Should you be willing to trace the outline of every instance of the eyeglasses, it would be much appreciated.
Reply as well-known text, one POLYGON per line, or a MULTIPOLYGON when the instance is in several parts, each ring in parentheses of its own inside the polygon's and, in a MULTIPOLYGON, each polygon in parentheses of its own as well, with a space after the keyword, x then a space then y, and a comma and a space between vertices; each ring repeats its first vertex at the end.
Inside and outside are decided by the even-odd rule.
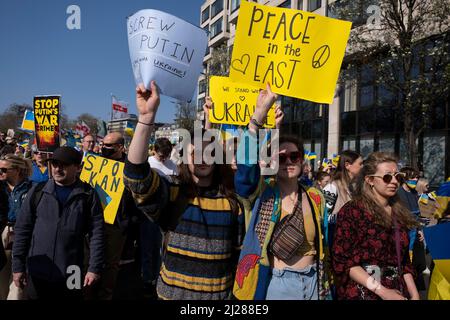
POLYGON ((65 168, 70 166, 70 164, 67 164, 56 160, 52 160, 51 163, 52 166, 55 167, 61 168, 65 168))
POLYGON ((406 174, 401 172, 397 172, 392 174, 390 173, 388 173, 383 176, 374 175, 370 175, 370 177, 375 177, 382 178, 385 183, 387 184, 391 182, 394 176, 401 185, 405 180, 405 178, 406 174))
POLYGON ((109 148, 111 148, 117 145, 121 145, 118 143, 110 143, 112 144, 107 143, 103 143, 102 147, 103 146, 109 148))
POLYGON ((7 172, 8 171, 14 169, 12 168, 0 168, 0 173, 2 174, 6 174, 7 172))
POLYGON ((288 158, 289 158, 291 163, 295 164, 301 161, 302 157, 301 153, 297 151, 293 152, 287 153, 281 153, 279 154, 279 158, 280 164, 284 164, 286 163, 288 158))

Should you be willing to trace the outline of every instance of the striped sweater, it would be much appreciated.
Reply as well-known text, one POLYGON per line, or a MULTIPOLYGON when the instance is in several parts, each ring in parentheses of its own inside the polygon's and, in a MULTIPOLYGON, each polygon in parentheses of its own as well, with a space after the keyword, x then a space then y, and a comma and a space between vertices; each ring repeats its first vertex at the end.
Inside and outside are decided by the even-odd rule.
POLYGON ((243 213, 240 208, 238 213, 233 213, 229 200, 219 193, 218 188, 212 187, 200 189, 196 198, 184 198, 183 186, 172 185, 155 171, 151 169, 148 164, 134 165, 127 161, 124 170, 124 183, 131 191, 140 209, 163 228, 168 230, 165 237, 166 246, 157 286, 158 297, 167 300, 223 300, 231 297, 239 250, 245 230, 243 213))

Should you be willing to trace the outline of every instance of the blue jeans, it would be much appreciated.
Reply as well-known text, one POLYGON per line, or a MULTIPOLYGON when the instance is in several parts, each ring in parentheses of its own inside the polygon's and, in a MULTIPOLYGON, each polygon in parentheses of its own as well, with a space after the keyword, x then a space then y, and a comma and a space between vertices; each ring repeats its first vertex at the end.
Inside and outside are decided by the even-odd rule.
POLYGON ((150 283, 156 281, 159 275, 160 268, 161 264, 161 256, 162 236, 160 231, 159 226, 147 219, 143 219, 140 228, 142 268, 142 277, 144 283, 150 283))
POLYGON ((317 271, 315 265, 311 265, 303 269, 286 268, 282 269, 272 269, 272 277, 267 290, 266 300, 318 300, 317 271))

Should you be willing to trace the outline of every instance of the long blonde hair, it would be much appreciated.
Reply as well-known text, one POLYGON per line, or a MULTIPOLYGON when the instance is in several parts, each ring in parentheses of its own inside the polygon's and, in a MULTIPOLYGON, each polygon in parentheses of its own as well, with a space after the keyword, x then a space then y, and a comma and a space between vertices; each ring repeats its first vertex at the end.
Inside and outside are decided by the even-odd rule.
POLYGON ((26 178, 31 176, 32 172, 32 163, 30 159, 23 158, 14 154, 8 154, 1 157, 0 160, 9 162, 11 164, 11 168, 18 169, 19 169, 19 173, 22 178, 26 178))
MULTIPOLYGON (((352 186, 352 195, 353 199, 364 206, 373 216, 376 223, 385 227, 388 228, 392 226, 392 219, 377 202, 373 190, 365 180, 365 177, 376 174, 378 166, 383 163, 390 162, 397 163, 397 158, 392 154, 381 152, 374 152, 369 155, 365 161, 362 169, 357 177, 356 177, 354 186, 352 186)), ((418 224, 415 218, 411 213, 402 203, 397 194, 389 199, 389 203, 399 223, 405 227, 411 229, 418 226, 418 224)))

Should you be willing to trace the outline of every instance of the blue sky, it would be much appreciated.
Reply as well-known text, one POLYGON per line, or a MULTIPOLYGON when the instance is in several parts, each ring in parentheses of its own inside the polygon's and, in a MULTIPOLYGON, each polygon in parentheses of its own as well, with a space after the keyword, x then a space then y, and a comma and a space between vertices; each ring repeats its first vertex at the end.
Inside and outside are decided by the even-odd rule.
MULTIPOLYGON (((199 26, 200 7, 204 0, 72 0, 0 0, 0 113, 13 103, 32 103, 34 95, 61 94, 65 112, 71 118, 75 118, 82 113, 86 112, 105 120, 109 119, 111 107, 111 92, 120 99, 128 102, 130 107, 129 113, 136 113, 134 90, 135 85, 129 55, 126 28, 126 17, 142 9, 154 9, 164 11, 199 26), (81 8, 81 30, 67 30, 66 21, 69 16, 66 12, 68 6, 74 4, 81 8)), ((174 99, 163 98, 157 116, 157 122, 173 122, 176 107, 170 102, 174 99)))

